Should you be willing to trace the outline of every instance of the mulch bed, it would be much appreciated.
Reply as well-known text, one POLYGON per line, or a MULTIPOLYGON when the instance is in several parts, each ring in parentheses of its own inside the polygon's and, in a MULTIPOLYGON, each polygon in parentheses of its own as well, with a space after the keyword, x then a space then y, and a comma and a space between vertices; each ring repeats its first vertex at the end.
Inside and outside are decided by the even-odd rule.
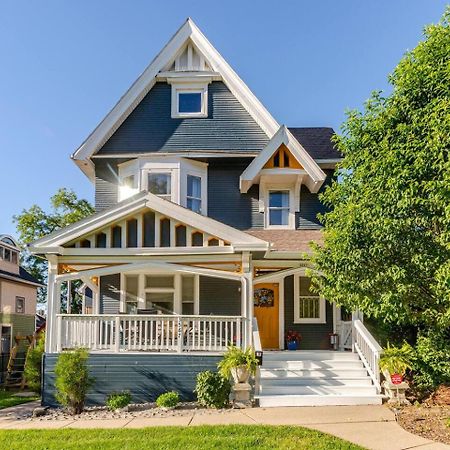
POLYGON ((432 440, 441 442, 446 444, 450 444, 450 386, 440 386, 430 398, 420 405, 415 405, 404 407, 395 410, 398 422, 405 429, 410 432, 432 440))

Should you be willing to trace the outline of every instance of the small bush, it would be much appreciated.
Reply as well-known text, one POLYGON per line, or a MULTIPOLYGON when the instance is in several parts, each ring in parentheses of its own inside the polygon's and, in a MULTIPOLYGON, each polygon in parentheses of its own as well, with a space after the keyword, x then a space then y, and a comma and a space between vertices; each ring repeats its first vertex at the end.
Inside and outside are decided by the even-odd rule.
POLYGON ((199 372, 197 376, 196 388, 195 391, 199 404, 203 406, 217 408, 223 408, 228 406, 231 386, 228 380, 218 373, 210 371, 199 372))
POLYGON ((130 404, 131 400, 131 395, 128 391, 124 391, 120 393, 112 393, 107 397, 106 404, 109 410, 114 410, 122 408, 130 404))
POLYGON ((44 352, 45 342, 45 337, 44 332, 38 336, 36 345, 33 349, 29 349, 26 356, 26 360, 24 370, 24 374, 26 382, 29 388, 36 393, 40 393, 41 389, 41 374, 42 356, 44 352))
POLYGON ((180 400, 178 392, 172 391, 162 394, 157 398, 156 403, 158 407, 169 408, 175 408, 178 404, 180 400))
POLYGON ((57 401, 68 409, 70 413, 75 414, 81 413, 83 409, 87 392, 89 388, 93 383, 94 379, 90 377, 87 365, 88 355, 87 350, 81 348, 74 351, 61 353, 58 358, 55 368, 56 380, 55 384, 57 392, 56 397, 57 401))

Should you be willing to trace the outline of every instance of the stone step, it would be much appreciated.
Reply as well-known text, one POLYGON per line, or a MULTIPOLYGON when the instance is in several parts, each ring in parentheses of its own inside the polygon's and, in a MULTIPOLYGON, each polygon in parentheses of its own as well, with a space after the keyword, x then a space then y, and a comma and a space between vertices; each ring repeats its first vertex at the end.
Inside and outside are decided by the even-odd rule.
POLYGON ((293 396, 300 395, 312 395, 331 396, 335 395, 364 396, 376 395, 377 393, 375 386, 371 385, 367 386, 355 385, 343 385, 339 386, 317 385, 292 386, 286 385, 268 386, 265 384, 260 386, 260 395, 289 395, 293 396))
POLYGON ((297 406, 331 406, 360 405, 377 405, 382 403, 382 395, 259 395, 254 397, 258 400, 260 407, 297 406))
POLYGON ((267 377, 265 376, 260 378, 260 384, 264 386, 315 386, 344 386, 348 385, 361 386, 372 386, 372 382, 371 378, 367 376, 351 377, 327 377, 329 378, 321 377, 267 377))
POLYGON ((363 363, 359 360, 272 360, 267 361, 263 359, 263 363, 262 368, 267 369, 280 369, 282 368, 296 370, 307 370, 326 369, 330 370, 351 369, 360 369, 364 367, 363 363))
POLYGON ((290 360, 354 360, 358 361, 359 357, 357 353, 350 352, 332 351, 301 351, 267 351, 263 353, 263 361, 290 360))
POLYGON ((341 377, 345 378, 352 377, 362 377, 368 375, 365 368, 356 368, 334 369, 300 369, 300 370, 281 368, 264 368, 260 368, 261 378, 293 378, 304 377, 327 378, 337 378, 341 377))

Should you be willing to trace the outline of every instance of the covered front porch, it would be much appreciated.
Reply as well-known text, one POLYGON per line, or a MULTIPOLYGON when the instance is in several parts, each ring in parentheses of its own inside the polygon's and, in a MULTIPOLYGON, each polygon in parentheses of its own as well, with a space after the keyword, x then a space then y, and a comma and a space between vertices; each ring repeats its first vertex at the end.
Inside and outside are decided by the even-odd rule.
POLYGON ((46 353, 58 353, 65 350, 82 347, 93 353, 155 352, 160 353, 222 353, 231 344, 243 348, 252 345, 253 288, 251 271, 245 269, 244 256, 237 266, 235 262, 218 264, 216 269, 187 264, 157 261, 138 262, 94 268, 70 268, 50 264, 49 281, 48 323, 46 347, 46 353), (73 290, 70 285, 77 282, 82 299, 81 311, 72 311, 68 297, 73 290))

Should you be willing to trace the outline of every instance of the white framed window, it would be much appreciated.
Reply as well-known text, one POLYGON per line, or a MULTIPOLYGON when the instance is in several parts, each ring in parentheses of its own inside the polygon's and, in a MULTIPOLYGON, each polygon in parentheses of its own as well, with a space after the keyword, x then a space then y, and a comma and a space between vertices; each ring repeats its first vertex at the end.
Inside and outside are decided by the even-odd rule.
POLYGON ((290 203, 290 190, 269 190, 268 194, 267 217, 269 227, 289 227, 290 203))
POLYGON ((167 200, 172 200, 173 191, 173 187, 172 185, 174 181, 171 172, 153 171, 148 171, 146 176, 147 188, 148 192, 149 192, 167 200))
POLYGON ((171 114, 172 118, 204 118, 208 116, 208 98, 207 85, 199 84, 172 84, 172 101, 171 114))
POLYGON ((202 178, 198 176, 191 175, 187 174, 187 193, 186 197, 187 201, 186 204, 187 208, 195 212, 200 214, 202 211, 202 178))
POLYGON ((317 294, 311 291, 311 279, 308 277, 300 275, 294 277, 294 323, 322 324, 326 323, 326 306, 325 299, 317 294))

